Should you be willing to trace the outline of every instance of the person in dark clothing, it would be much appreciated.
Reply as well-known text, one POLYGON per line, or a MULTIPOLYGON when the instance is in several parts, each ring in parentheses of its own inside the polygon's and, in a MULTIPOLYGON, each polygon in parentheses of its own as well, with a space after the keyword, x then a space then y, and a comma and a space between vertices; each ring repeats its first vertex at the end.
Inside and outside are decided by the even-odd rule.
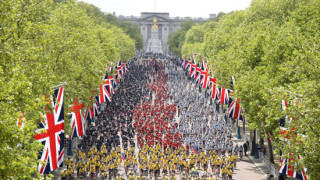
POLYGON ((244 143, 243 145, 245 156, 247 156, 247 149, 248 151, 247 143, 244 143))
POLYGON ((158 67, 157 62, 155 62, 154 67, 156 74, 158 71, 158 67))

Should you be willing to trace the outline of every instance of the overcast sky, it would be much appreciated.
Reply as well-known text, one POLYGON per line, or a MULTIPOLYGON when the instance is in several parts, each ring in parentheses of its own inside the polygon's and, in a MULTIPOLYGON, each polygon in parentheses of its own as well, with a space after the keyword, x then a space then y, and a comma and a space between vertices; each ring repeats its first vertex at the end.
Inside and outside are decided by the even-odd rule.
POLYGON ((236 10, 242 10, 247 8, 250 4, 251 0, 80 0, 94 5, 100 8, 103 12, 107 12, 111 13, 115 12, 117 16, 121 15, 128 16, 132 15, 136 16, 140 16, 141 12, 155 12, 155 1, 156 3, 156 12, 169 12, 171 17, 177 17, 175 16, 184 17, 199 17, 208 18, 210 14, 218 14, 219 12, 223 12, 227 13, 236 10))

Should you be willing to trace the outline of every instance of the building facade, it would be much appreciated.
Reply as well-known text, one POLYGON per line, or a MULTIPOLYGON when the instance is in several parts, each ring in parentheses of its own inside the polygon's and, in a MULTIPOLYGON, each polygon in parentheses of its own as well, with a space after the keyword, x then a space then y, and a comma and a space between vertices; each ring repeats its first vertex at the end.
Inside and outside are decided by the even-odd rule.
POLYGON ((148 41, 151 37, 151 34, 153 23, 154 18, 158 19, 157 20, 158 32, 158 36, 161 41, 162 47, 164 52, 168 52, 168 40, 169 34, 174 32, 181 28, 181 23, 191 20, 196 23, 203 21, 207 21, 212 18, 215 18, 215 14, 210 14, 210 18, 204 19, 206 18, 194 18, 186 17, 182 18, 178 17, 173 18, 169 16, 169 13, 151 12, 142 12, 140 17, 131 16, 127 17, 123 16, 119 16, 118 19, 121 20, 131 22, 131 23, 139 25, 141 30, 141 34, 143 38, 144 44, 144 51, 147 46, 148 41))

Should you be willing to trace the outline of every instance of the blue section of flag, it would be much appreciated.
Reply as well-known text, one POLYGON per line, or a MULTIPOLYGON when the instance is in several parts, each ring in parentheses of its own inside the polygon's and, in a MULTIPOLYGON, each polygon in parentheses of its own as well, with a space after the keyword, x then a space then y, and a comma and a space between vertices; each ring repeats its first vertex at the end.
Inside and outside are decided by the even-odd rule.
POLYGON ((121 154, 121 157, 124 162, 125 159, 125 155, 123 154, 121 154))
POLYGON ((199 154, 199 153, 195 147, 193 145, 193 149, 192 149, 195 154, 199 154))

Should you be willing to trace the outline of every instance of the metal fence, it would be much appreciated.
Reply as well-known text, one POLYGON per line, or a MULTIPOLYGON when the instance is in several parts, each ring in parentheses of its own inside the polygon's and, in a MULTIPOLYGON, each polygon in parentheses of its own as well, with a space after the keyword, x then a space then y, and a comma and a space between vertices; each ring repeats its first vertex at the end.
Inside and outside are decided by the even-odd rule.
MULTIPOLYGON (((261 152, 259 150, 259 159, 261 159, 261 160, 265 166, 269 169, 270 173, 275 177, 278 177, 279 175, 279 168, 275 165, 269 161, 269 157, 265 155, 261 152)), ((245 142, 248 141, 250 142, 250 137, 246 134, 242 134, 243 138, 245 142)), ((249 145, 248 150, 251 150, 251 146, 250 147, 249 145)))
POLYGON ((264 165, 268 168, 270 172, 274 177, 278 177, 279 175, 279 168, 277 167, 269 161, 268 157, 262 154, 264 153, 260 152, 259 153, 259 157, 262 161, 264 165))

